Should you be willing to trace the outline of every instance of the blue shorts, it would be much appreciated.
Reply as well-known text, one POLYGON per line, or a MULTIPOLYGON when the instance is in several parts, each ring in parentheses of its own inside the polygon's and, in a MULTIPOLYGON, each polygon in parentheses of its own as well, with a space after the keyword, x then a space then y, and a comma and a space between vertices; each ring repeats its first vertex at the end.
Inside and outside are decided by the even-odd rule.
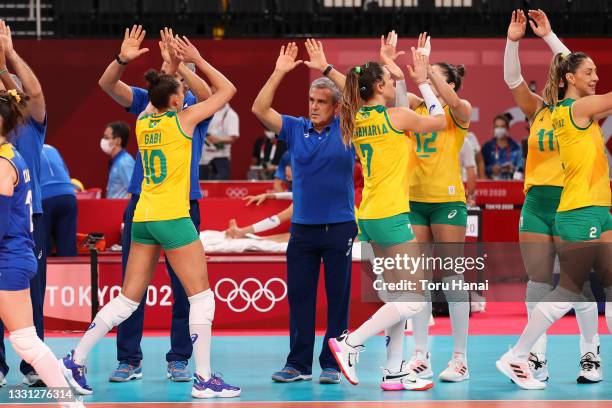
POLYGON ((19 291, 29 289, 30 285, 30 280, 36 275, 37 271, 36 269, 32 269, 28 270, 19 268, 6 268, 0 267, 0 290, 11 291, 19 291))

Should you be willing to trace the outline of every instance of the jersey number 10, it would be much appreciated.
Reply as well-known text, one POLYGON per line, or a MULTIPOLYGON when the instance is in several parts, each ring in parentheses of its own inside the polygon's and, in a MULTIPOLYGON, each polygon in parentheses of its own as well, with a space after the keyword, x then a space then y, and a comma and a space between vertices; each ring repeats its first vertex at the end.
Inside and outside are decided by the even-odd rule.
POLYGON ((166 158, 162 151, 162 150, 157 149, 149 151, 145 149, 143 153, 144 169, 144 175, 147 185, 151 182, 154 184, 159 184, 164 181, 167 175, 167 169, 166 158), (159 162, 159 176, 155 170, 155 162, 157 158, 159 162))

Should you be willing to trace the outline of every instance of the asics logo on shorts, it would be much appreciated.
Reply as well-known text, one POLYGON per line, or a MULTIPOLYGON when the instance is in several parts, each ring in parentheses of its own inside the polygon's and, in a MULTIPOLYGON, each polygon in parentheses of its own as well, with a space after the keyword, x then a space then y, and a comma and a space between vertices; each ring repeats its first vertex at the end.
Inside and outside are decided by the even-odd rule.
POLYGON ((457 210, 452 210, 448 215, 448 219, 452 219, 453 218, 457 215, 457 210))
POLYGON ((256 278, 246 278, 240 285, 234 280, 230 278, 223 278, 216 283, 214 291, 218 300, 226 303, 231 310, 237 313, 244 312, 252 306, 257 312, 268 312, 275 306, 277 302, 282 301, 287 295, 287 285, 281 278, 271 278, 264 284, 256 278), (280 290, 275 293, 270 287, 276 283, 280 290), (224 290, 221 288, 229 288, 229 292, 223 295, 224 290), (248 291, 253 288, 255 286, 255 291, 248 291))

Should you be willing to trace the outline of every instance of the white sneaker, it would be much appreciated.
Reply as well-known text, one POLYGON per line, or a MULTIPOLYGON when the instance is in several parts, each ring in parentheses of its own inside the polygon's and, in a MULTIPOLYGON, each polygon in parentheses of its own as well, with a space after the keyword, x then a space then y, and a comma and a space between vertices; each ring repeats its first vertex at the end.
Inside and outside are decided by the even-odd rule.
POLYGON ((41 380, 40 376, 35 372, 31 371, 23 377, 22 382, 23 384, 28 386, 31 387, 46 387, 45 383, 41 380))
POLYGON ((356 366, 359 354, 365 348, 361 345, 355 347, 348 344, 346 340, 348 337, 348 331, 345 331, 342 335, 337 338, 330 338, 328 344, 342 372, 348 381, 353 385, 357 385, 359 382, 356 372, 356 366))
POLYGON ((582 384, 589 383, 596 383, 602 381, 603 377, 601 359, 599 352, 599 338, 597 334, 595 341, 591 344, 585 342, 581 335, 580 346, 581 357, 580 362, 580 370, 577 382, 582 384))
POLYGON ((406 361, 402 361, 400 371, 396 373, 394 373, 383 367, 383 378, 380 386, 383 390, 388 391, 410 390, 413 391, 423 391, 432 388, 434 384, 431 380, 421 379, 417 377, 415 373, 411 371, 406 361))
POLYGON ((470 295, 470 309, 472 313, 478 313, 485 312, 486 306, 486 299, 485 297, 480 295, 476 292, 471 290, 470 295))
POLYGON ((5 380, 5 376, 4 374, 0 372, 0 387, 2 387, 6 385, 7 383, 6 378, 5 380))
POLYGON ((496 366, 501 373, 505 375, 521 388, 528 390, 541 390, 546 388, 546 383, 534 379, 529 365, 528 360, 524 360, 514 357, 512 350, 508 350, 496 363, 496 366))
POLYGON ((528 362, 530 368, 532 372, 534 378, 539 381, 544 382, 549 379, 549 373, 547 365, 547 361, 544 354, 531 352, 529 357, 528 362))
POLYGON ((433 372, 431 368, 430 357, 430 352, 424 353, 420 351, 416 351, 411 358, 408 363, 409 369, 415 373, 418 378, 424 379, 433 378, 433 372))
POLYGON ((447 382, 459 382, 470 379, 466 360, 464 355, 460 354, 455 354, 449 363, 447 368, 439 375, 439 380, 447 382))

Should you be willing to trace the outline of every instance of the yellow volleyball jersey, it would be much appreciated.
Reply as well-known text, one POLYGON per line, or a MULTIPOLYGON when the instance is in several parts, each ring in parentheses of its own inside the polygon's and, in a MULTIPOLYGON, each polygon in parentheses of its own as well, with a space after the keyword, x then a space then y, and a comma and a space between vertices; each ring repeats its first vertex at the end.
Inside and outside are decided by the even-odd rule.
MULTIPOLYGON (((424 133, 410 132, 416 160, 413 173, 410 179, 410 200, 419 202, 434 203, 466 201, 459 156, 462 147, 466 136, 469 123, 464 126, 458 124, 449 107, 445 104, 444 108, 447 125, 444 130, 430 133, 424 133)), ((424 116, 429 115, 426 105, 423 103, 414 110, 418 114, 424 116)))
POLYGON ((141 194, 134 215, 134 222, 156 221, 169 220, 189 217, 190 162, 192 138, 186 135, 181 129, 176 112, 169 111, 159 115, 148 114, 140 117, 136 125, 136 133, 138 145, 142 160, 144 175, 141 194))
POLYGON ((557 104, 551 116, 554 130, 554 135, 558 142, 560 158, 564 168, 564 186, 558 211, 566 211, 589 206, 611 206, 611 194, 608 162, 605 150, 603 134, 598 123, 593 121, 587 126, 583 128, 576 126, 572 116, 572 105, 575 101, 571 99, 564 99, 557 104))
POLYGON ((531 125, 528 140, 528 149, 525 172, 524 192, 527 193, 532 186, 557 186, 562 187, 564 178, 562 165, 558 150, 558 144, 554 135, 551 116, 552 110, 551 106, 546 105, 538 112, 537 112, 531 125))
POLYGON ((410 150, 410 140, 404 133, 393 128, 388 118, 386 107, 380 105, 362 107, 357 114, 355 128, 352 140, 361 163, 364 181, 362 199, 359 209, 359 219, 379 219, 394 216, 402 213, 409 212, 408 196, 409 190, 408 170, 410 150))

